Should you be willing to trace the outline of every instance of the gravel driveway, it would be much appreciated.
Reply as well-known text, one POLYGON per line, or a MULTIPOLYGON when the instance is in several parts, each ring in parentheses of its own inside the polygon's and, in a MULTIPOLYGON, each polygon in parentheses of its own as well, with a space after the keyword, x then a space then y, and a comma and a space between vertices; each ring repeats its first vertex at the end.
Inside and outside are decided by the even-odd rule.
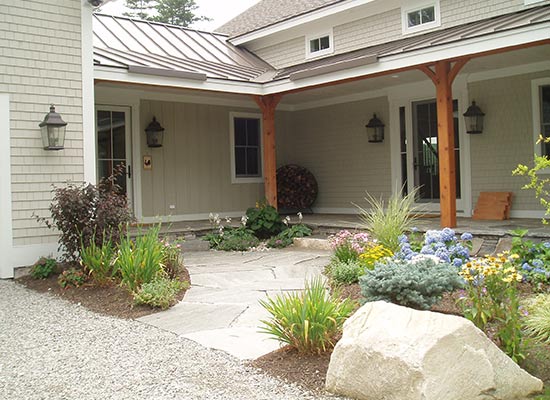
POLYGON ((259 373, 223 352, 208 349, 176 335, 142 323, 98 315, 80 307, 50 296, 33 292, 10 281, 0 281, 0 399, 79 399, 145 399, 152 400, 175 399, 320 399, 329 397, 313 396, 296 387, 288 385, 259 373))

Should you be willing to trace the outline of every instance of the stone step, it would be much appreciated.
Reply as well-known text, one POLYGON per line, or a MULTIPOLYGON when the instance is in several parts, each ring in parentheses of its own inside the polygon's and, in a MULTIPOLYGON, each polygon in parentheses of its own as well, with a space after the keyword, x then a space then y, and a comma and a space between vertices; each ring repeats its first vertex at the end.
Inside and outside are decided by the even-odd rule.
POLYGON ((303 238, 294 238, 294 247, 306 249, 325 250, 331 250, 331 247, 327 239, 307 237, 303 238))
POLYGON ((210 250, 210 246, 209 242, 206 241, 201 239, 195 238, 191 238, 193 239, 186 240, 180 244, 182 252, 191 252, 204 251, 208 251, 210 250))

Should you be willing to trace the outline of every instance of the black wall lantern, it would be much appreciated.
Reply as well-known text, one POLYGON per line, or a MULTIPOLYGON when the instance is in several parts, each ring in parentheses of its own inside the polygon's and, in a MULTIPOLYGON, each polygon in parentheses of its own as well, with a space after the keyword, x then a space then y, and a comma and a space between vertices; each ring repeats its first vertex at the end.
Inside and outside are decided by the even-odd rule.
POLYGON ((154 116, 153 119, 149 124, 145 130, 146 134, 147 142, 148 147, 162 147, 163 141, 163 136, 165 130, 156 119, 154 116))
POLYGON ((481 109, 477 106, 475 101, 472 101, 472 103, 467 110, 463 115, 465 118, 466 126, 466 130, 468 134, 478 134, 482 133, 483 129, 483 125, 485 113, 483 113, 481 109))
POLYGON ((367 130, 368 142, 383 142, 384 138, 384 128, 385 126, 381 120, 377 118, 376 114, 373 114, 373 119, 372 117, 366 126, 367 130))
POLYGON ((65 132, 67 123, 63 121, 60 115, 55 110, 55 106, 52 104, 48 113, 40 124, 43 146, 45 150, 60 150, 64 148, 65 132))

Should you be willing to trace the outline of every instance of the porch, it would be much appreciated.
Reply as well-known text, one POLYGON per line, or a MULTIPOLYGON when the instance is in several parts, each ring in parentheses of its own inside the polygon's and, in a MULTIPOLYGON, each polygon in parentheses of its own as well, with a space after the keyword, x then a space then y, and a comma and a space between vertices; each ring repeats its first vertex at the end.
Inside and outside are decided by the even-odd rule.
MULTIPOLYGON (((515 229, 528 229, 528 237, 541 240, 550 238, 550 225, 544 225, 540 219, 524 218, 516 218, 500 221, 484 221, 476 220, 466 217, 457 217, 457 227, 453 229, 459 234, 470 231, 476 237, 491 238, 499 238, 510 236, 509 232, 515 229)), ((303 223, 312 228, 314 236, 323 237, 343 229, 353 230, 361 228, 361 222, 358 215, 346 214, 303 214, 303 223)), ((162 224, 161 233, 166 234, 192 237, 203 235, 213 229, 208 219, 191 221, 167 222, 162 224)), ((416 226, 422 232, 434 229, 440 229, 439 215, 435 215, 423 216, 418 219, 416 226)), ((237 226, 239 219, 234 217, 230 225, 237 226)), ((296 223, 298 218, 294 215, 290 215, 292 223, 296 223)))

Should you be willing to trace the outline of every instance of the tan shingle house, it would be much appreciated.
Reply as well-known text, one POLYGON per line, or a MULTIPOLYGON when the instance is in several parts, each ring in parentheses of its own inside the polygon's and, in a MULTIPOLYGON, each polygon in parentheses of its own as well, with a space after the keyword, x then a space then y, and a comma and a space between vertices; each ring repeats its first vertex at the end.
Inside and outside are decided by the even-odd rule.
POLYGON ((211 212, 237 216, 262 197, 276 203, 275 168, 285 164, 298 164, 310 169, 319 183, 319 196, 312 209, 319 213, 354 213, 352 202, 361 202, 365 190, 375 196, 388 196, 397 187, 421 187, 418 201, 431 211, 441 213, 442 225, 453 225, 457 214, 469 217, 481 191, 513 191, 512 217, 541 217, 541 209, 531 195, 520 190, 523 181, 510 175, 517 163, 528 163, 534 154, 550 151, 535 142, 540 132, 550 136, 550 1, 521 0, 477 1, 320 0, 310 1, 263 0, 213 33, 92 13, 87 1, 56 0, 48 3, 26 0, 17 6, 0 6, 2 18, 13 23, 0 37, 5 50, 0 79, 0 111, 3 115, 3 172, 0 177, 2 251, 9 261, 0 268, 3 277, 11 275, 13 266, 31 263, 38 256, 55 250, 55 237, 29 217, 33 211, 46 215, 51 185, 68 179, 93 181, 111 171, 114 165, 124 162, 129 170, 124 184, 139 221, 204 219, 211 212), (50 103, 55 103, 68 124, 65 150, 50 152, 42 150, 38 125, 50 103), (472 133, 463 116, 474 100, 485 115, 482 133, 472 133), (165 129, 162 147, 148 146, 145 131, 154 118, 165 129), (370 141, 365 128, 374 115, 386 126, 384 140, 370 141), (49 40, 57 20, 63 21, 64 34, 49 40))

